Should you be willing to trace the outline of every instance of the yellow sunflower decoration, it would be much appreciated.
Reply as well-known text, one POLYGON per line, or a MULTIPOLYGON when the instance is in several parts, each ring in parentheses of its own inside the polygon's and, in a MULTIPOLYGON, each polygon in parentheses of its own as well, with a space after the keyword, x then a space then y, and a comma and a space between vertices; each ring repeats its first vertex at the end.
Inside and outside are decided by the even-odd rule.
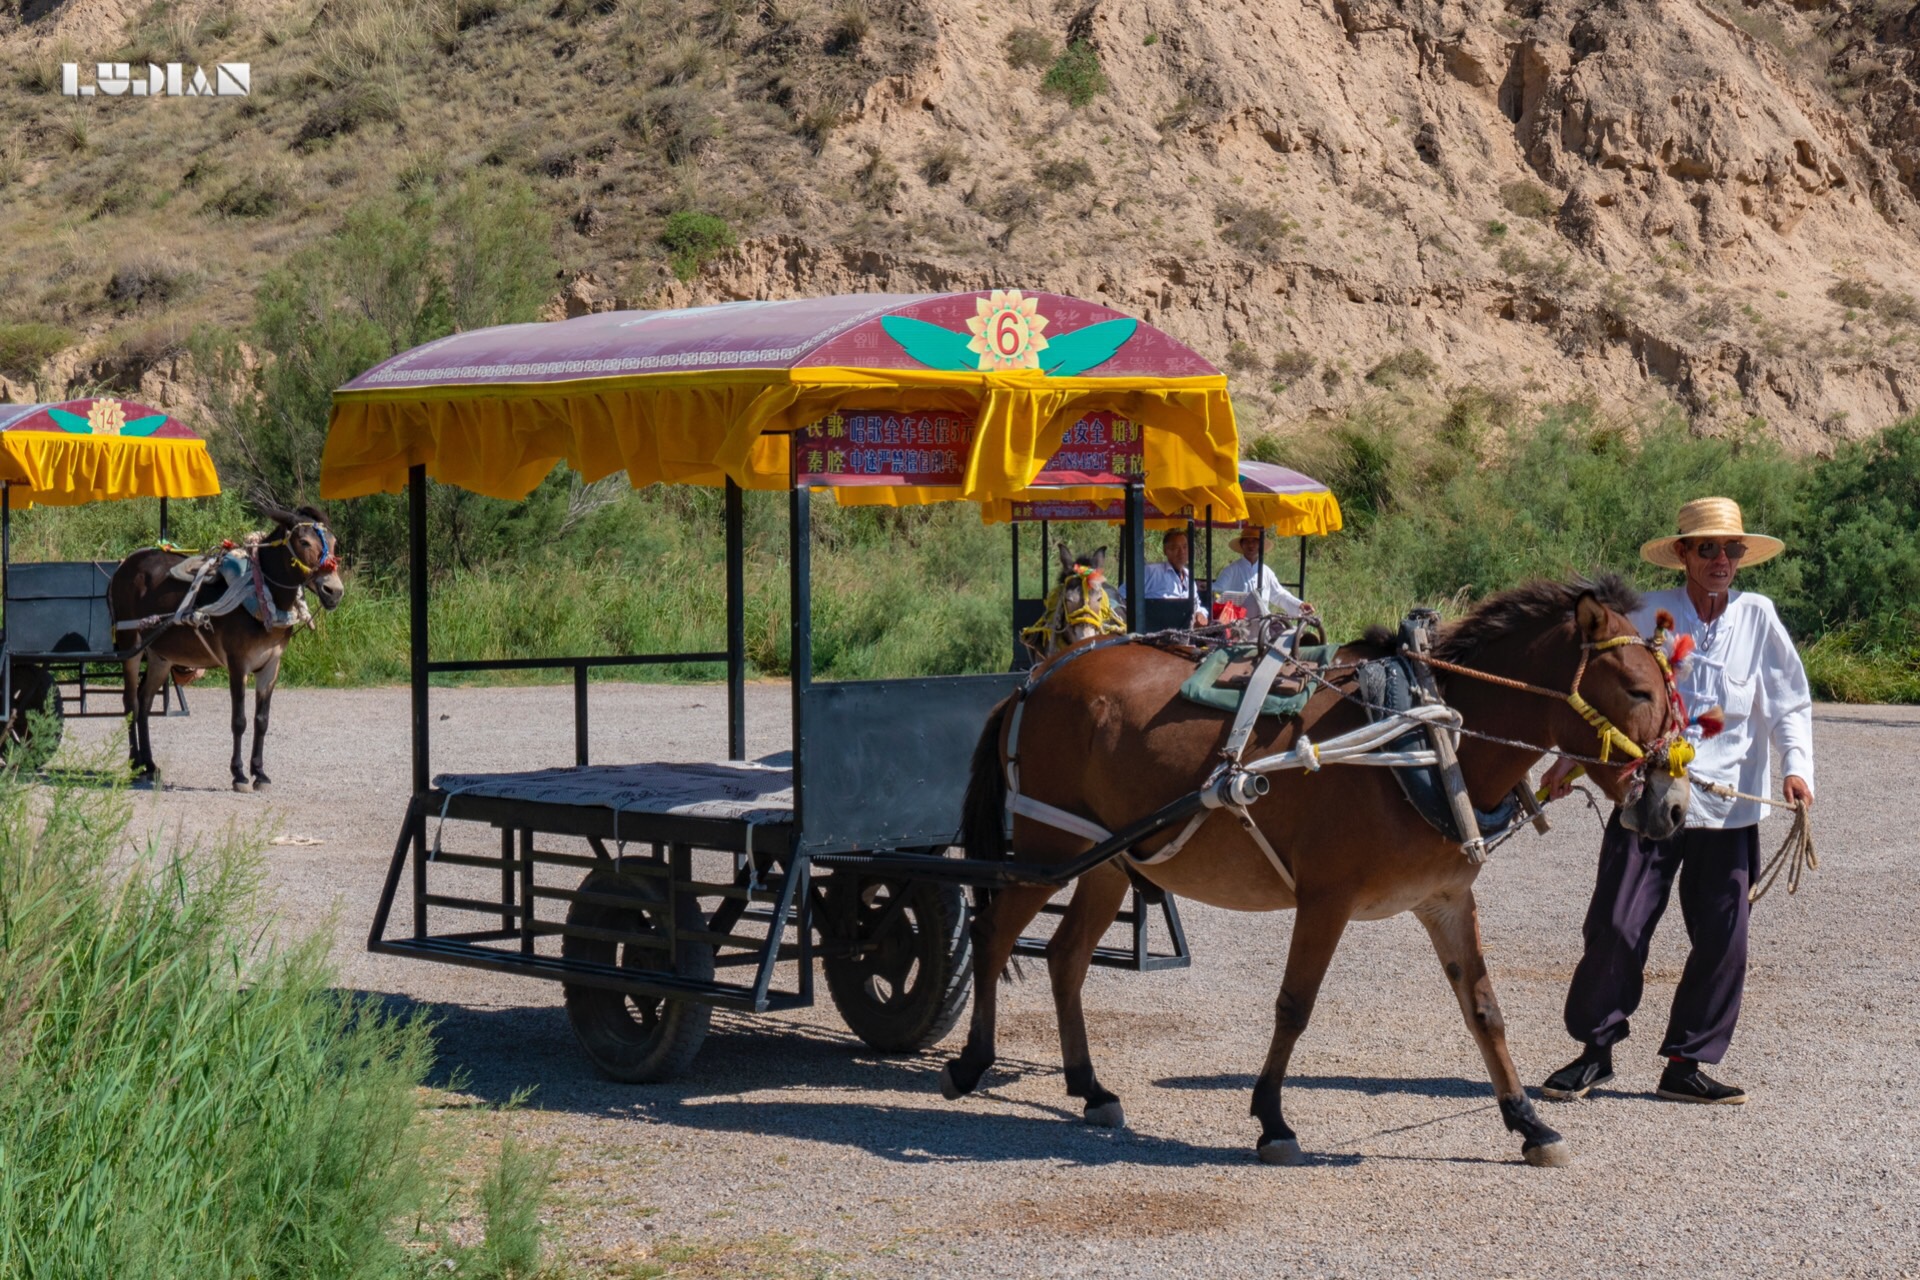
POLYGON ((989 297, 976 301, 977 316, 966 321, 972 335, 967 347, 979 356, 978 368, 984 371, 1039 368, 1039 353, 1050 345, 1042 333, 1050 321, 1037 312, 1037 300, 1024 298, 1019 290, 993 290, 989 297))
POLYGON ((92 434, 118 436, 127 422, 121 403, 116 400, 103 398, 95 401, 89 411, 87 421, 92 434))

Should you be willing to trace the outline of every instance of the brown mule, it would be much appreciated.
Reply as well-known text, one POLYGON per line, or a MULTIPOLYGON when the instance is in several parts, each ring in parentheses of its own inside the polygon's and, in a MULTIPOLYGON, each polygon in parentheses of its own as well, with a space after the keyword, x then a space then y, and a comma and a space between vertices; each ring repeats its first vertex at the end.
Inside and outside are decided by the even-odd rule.
MULTIPOLYGON (((209 619, 203 628, 183 622, 135 633, 119 632, 121 647, 131 647, 150 633, 160 632, 143 654, 147 669, 141 678, 139 658, 126 662, 124 704, 129 720, 130 759, 136 777, 153 781, 159 772, 152 756, 149 721, 153 698, 174 668, 223 668, 228 672, 232 703, 233 754, 231 766, 234 791, 265 791, 271 783, 263 768, 263 748, 280 661, 294 629, 292 625, 269 625, 244 606, 209 619), (256 689, 251 778, 243 767, 242 754, 246 728, 245 683, 252 674, 256 689)), ((276 527, 257 549, 260 585, 273 604, 275 623, 294 610, 303 590, 313 590, 326 610, 336 609, 344 593, 335 543, 323 513, 308 505, 295 511, 261 508, 276 527)), ((127 621, 173 617, 191 586, 169 574, 185 557, 177 553, 150 548, 133 554, 118 567, 108 587, 111 616, 127 621)), ((200 588, 195 606, 209 606, 225 592, 217 576, 200 588)))
MULTIPOLYGON (((1520 1132, 1529 1164, 1564 1164, 1567 1146, 1533 1111, 1506 1047, 1502 1017, 1485 965, 1472 886, 1479 868, 1417 814, 1384 768, 1329 765, 1322 771, 1273 773, 1271 791, 1249 811, 1291 872, 1291 888, 1231 815, 1215 812, 1175 857, 1137 872, 1173 894, 1233 910, 1298 910, 1268 1053, 1253 1092, 1251 1112, 1262 1124, 1257 1154, 1269 1163, 1297 1163, 1301 1146, 1281 1114, 1281 1084, 1346 924, 1413 911, 1425 926, 1489 1071, 1507 1129, 1520 1132)), ((1022 794, 1117 831, 1198 788, 1220 758, 1231 718, 1180 699, 1176 688, 1194 669, 1187 659, 1147 644, 1115 644, 1056 659, 1036 672, 1018 725, 1019 784, 1022 794)), ((1664 668, 1647 645, 1599 642, 1636 633, 1625 617, 1639 601, 1620 579, 1590 583, 1537 583, 1494 597, 1442 633, 1434 656, 1458 666, 1556 691, 1578 688, 1589 706, 1639 745, 1655 745, 1640 780, 1628 760, 1590 772, 1635 828, 1660 839, 1684 818, 1687 785, 1669 775, 1663 742, 1679 727, 1664 668)), ((1518 747, 1462 736, 1459 765, 1475 806, 1492 811, 1546 750, 1597 756, 1597 731, 1564 700, 1436 669, 1443 694, 1467 728, 1534 745, 1518 747)), ((1079 994, 1097 941, 1114 919, 1128 889, 1128 871, 1111 861, 1082 877, 1046 951, 1069 1090, 1095 1124, 1122 1124, 1120 1101, 1095 1079, 1079 994)), ((996 889, 976 919, 974 1010, 968 1043, 941 1075, 949 1098, 972 1091, 994 1058, 997 985, 1017 939, 1053 891, 1043 886, 996 889)), ((1010 699, 993 712, 974 757, 962 835, 969 858, 1012 857, 1003 834, 1010 699)), ((1362 707, 1324 688, 1296 719, 1260 718, 1245 760, 1285 750, 1306 733, 1319 742, 1367 723, 1362 707)), ((1091 841, 1021 815, 1013 822, 1011 847, 1022 861, 1061 863, 1088 850, 1091 841)), ((1383 633, 1340 650, 1342 664, 1383 656, 1390 647, 1383 633)), ((1140 842, 1143 857, 1173 838, 1170 831, 1140 842)))

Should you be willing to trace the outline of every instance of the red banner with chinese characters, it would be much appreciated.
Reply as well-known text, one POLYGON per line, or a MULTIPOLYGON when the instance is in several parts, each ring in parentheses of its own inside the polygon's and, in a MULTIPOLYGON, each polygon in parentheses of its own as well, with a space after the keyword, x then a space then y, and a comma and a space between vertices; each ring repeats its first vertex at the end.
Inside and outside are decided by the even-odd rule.
MULTIPOLYGON (((1011 503, 1012 520, 1022 522, 1051 521, 1096 521, 1119 522, 1125 519, 1125 507, 1123 501, 1061 500, 1032 500, 1011 503)), ((1150 502, 1145 507, 1145 517, 1150 520, 1173 519, 1150 502)))
POLYGON ((1034 482, 1035 486, 1116 485, 1144 480, 1144 445, 1141 424, 1109 411, 1094 411, 1082 416, 1062 433, 1060 446, 1034 482))
POLYGON ((974 422, 948 413, 914 413, 851 410, 833 413, 795 434, 800 479, 816 485, 959 486, 963 483, 973 441, 974 422))

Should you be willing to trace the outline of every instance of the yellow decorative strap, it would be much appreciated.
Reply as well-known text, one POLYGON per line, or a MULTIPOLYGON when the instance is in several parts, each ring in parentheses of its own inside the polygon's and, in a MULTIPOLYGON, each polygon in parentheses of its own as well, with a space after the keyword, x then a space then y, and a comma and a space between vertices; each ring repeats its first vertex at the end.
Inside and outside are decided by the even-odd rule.
POLYGON ((1637 635, 1626 635, 1613 637, 1599 642, 1594 642, 1591 647, 1596 652, 1604 652, 1612 649, 1634 644, 1645 644, 1644 640, 1637 635))
POLYGON ((1667 766, 1670 777, 1681 780, 1687 776, 1687 767, 1695 757, 1695 748, 1686 738, 1677 739, 1668 747, 1667 766))
POLYGON ((1606 717, 1593 708, 1577 693, 1569 693, 1566 698, 1568 705, 1598 732, 1600 739, 1599 759, 1603 763, 1609 762, 1612 748, 1618 746, 1624 755, 1637 760, 1643 758, 1644 752, 1630 739, 1609 722, 1606 717))

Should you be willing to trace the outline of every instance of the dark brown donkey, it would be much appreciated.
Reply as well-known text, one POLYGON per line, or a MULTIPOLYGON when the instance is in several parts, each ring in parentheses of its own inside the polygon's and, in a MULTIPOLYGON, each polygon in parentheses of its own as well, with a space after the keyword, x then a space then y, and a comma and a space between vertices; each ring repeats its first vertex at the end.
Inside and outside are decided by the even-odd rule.
MULTIPOLYGON (((1512 1062, 1483 954, 1472 886, 1479 868, 1418 815, 1385 768, 1330 765, 1319 772, 1281 771, 1249 812, 1291 872, 1292 889, 1230 814, 1214 812, 1180 853, 1138 873, 1180 896, 1233 910, 1297 909, 1270 1048, 1251 1097, 1263 1162, 1298 1163, 1301 1147, 1282 1115, 1280 1085, 1347 922, 1413 912, 1424 923, 1488 1069, 1507 1128, 1520 1133, 1529 1164, 1564 1164, 1567 1146, 1533 1111, 1512 1062)), ((1462 668, 1541 687, 1531 692, 1437 668, 1434 675, 1466 728, 1531 745, 1513 746, 1462 736, 1459 761, 1473 803, 1492 811, 1547 749, 1598 757, 1598 732, 1558 694, 1578 688, 1591 707, 1649 753, 1643 783, 1616 747, 1613 766, 1590 769, 1630 826, 1658 839, 1683 819, 1687 786, 1670 778, 1663 742, 1679 726, 1663 666, 1644 643, 1599 644, 1635 631, 1623 615, 1639 603, 1629 587, 1610 577, 1592 583, 1536 583, 1492 598, 1441 634, 1433 656, 1462 668)), ((1020 792, 1117 831, 1200 787, 1221 756, 1231 717, 1181 700, 1176 690, 1194 666, 1180 655, 1138 643, 1069 651, 1036 671, 1018 726, 1020 792)), ((1046 951, 1070 1096, 1083 1099, 1090 1123, 1123 1124, 1119 1100, 1093 1076, 1080 994, 1095 943, 1113 921, 1130 884, 1126 869, 1109 862, 1082 877, 1046 951)), ((994 710, 974 757, 962 836, 969 856, 1056 863, 1091 848, 1090 840, 1021 816, 1012 825, 1011 855, 1003 833, 1010 700, 994 710)), ((1015 886, 994 891, 976 922, 974 1006, 969 1040, 941 1077, 948 1098, 971 1092, 994 1059, 997 984, 1015 943, 1053 890, 1015 886)), ((1321 690, 1297 719, 1260 718, 1244 757, 1248 762, 1287 749, 1305 732, 1319 743, 1366 724, 1364 709, 1335 690, 1321 690)), ((1342 664, 1380 657, 1391 648, 1382 633, 1340 650, 1342 664)), ((1143 857, 1172 839, 1172 831, 1140 842, 1143 857)))
MULTIPOLYGON (((262 766, 273 690, 303 590, 312 590, 327 611, 337 607, 343 594, 336 545, 322 511, 306 505, 293 512, 264 506, 260 513, 275 523, 274 531, 252 551, 246 603, 196 626, 187 620, 135 633, 119 632, 123 649, 154 632, 160 632, 145 651, 146 673, 138 679, 138 659, 126 663, 124 706, 132 722, 129 733, 130 754, 135 776, 152 781, 159 773, 152 754, 149 721, 153 698, 173 668, 224 668, 228 673, 232 700, 233 788, 237 791, 266 791, 271 783, 262 766), (243 767, 242 755, 246 726, 244 685, 252 674, 256 689, 251 778, 243 767)), ((173 552, 150 548, 133 554, 117 568, 108 589, 112 617, 127 621, 173 618, 192 585, 169 575, 187 557, 173 552)), ((195 608, 211 606, 225 594, 229 584, 215 573, 197 590, 195 608)))

